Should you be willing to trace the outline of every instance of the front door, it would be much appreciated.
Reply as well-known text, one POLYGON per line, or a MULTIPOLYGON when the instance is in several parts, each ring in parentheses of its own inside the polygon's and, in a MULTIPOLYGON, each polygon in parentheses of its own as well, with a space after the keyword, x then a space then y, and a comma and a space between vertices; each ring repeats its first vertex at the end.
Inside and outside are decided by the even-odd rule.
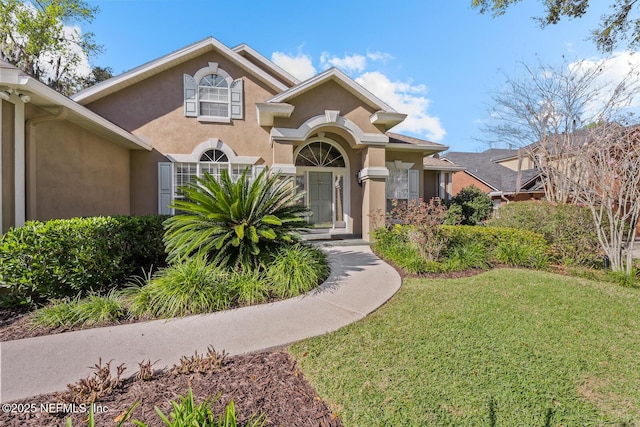
POLYGON ((312 212, 310 220, 311 224, 318 226, 322 226, 331 227, 333 219, 332 216, 332 207, 333 203, 332 196, 333 181, 332 180, 333 176, 332 172, 310 172, 308 173, 309 185, 309 206, 312 212))

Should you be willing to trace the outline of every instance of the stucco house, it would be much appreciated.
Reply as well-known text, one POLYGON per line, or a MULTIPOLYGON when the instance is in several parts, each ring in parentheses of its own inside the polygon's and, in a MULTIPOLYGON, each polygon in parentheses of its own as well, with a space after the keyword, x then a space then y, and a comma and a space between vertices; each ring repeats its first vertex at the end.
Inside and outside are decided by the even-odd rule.
POLYGON ((245 44, 230 48, 210 37, 83 90, 68 99, 12 66, 0 62, 0 166, 0 187, 2 191, 0 218, 3 232, 30 219, 42 220, 94 215, 172 213, 170 205, 181 185, 206 172, 218 176, 224 168, 237 177, 247 166, 254 174, 266 167, 291 178, 306 193, 305 202, 311 209, 313 226, 369 238, 374 213, 384 211, 390 198, 417 199, 438 186, 424 170, 423 157, 448 149, 443 145, 388 132, 406 118, 337 69, 331 68, 305 81, 300 81, 245 44))

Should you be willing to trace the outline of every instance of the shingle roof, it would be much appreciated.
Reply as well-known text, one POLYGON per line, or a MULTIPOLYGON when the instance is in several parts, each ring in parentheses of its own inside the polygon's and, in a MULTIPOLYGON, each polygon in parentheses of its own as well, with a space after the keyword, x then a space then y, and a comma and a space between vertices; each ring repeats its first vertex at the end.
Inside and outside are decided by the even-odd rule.
POLYGON ((537 169, 522 170, 520 180, 521 186, 517 189, 518 176, 518 172, 501 165, 496 161, 518 156, 518 150, 500 149, 490 149, 480 153, 466 152, 452 152, 446 153, 445 158, 459 165, 464 166, 469 173, 491 186, 495 191, 510 192, 532 191, 535 186, 535 179, 539 174, 537 169), (523 188, 523 184, 530 184, 529 188, 523 188))

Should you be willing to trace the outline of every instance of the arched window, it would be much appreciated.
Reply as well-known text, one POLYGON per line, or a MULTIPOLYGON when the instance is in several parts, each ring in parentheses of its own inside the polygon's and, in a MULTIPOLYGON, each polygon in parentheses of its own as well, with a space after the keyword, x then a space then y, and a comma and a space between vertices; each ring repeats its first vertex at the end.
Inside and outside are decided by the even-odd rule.
POLYGON ((198 84, 198 91, 199 111, 201 116, 222 117, 229 117, 229 85, 226 79, 216 74, 208 74, 202 78, 198 84))
POLYGON ((216 149, 206 150, 200 157, 200 162, 222 162, 226 163, 229 162, 228 158, 226 154, 220 150, 216 149))
POLYGON ((317 141, 309 144, 302 148, 298 154, 295 163, 296 166, 336 167, 345 167, 345 161, 339 150, 331 144, 321 141, 317 141))
POLYGON ((192 76, 188 74, 183 74, 184 92, 184 113, 186 117, 197 117, 199 121, 212 122, 229 122, 233 119, 243 119, 243 79, 234 79, 216 63, 210 62, 208 66, 199 70, 192 76))

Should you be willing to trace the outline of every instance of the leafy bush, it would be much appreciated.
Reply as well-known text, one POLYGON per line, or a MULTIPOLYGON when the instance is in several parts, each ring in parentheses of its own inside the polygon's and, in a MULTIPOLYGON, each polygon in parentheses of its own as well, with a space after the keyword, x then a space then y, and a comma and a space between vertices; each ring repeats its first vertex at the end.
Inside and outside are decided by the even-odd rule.
POLYGON ((444 225, 440 227, 438 240, 448 244, 436 260, 425 258, 409 237, 414 227, 397 225, 392 228, 382 228, 375 230, 374 235, 376 242, 374 247, 376 252, 383 258, 402 268, 407 272, 416 274, 427 273, 437 273, 462 270, 470 268, 488 268, 495 262, 539 268, 545 268, 548 261, 547 255, 549 248, 543 236, 534 232, 509 228, 466 226, 454 226, 444 225), (506 249, 511 248, 521 249, 523 259, 506 258, 506 249), (503 245, 502 252, 497 253, 504 258, 496 259, 496 249, 499 245, 503 245), (510 259, 504 263, 503 259, 510 259))
POLYGON ((446 223, 452 225, 476 225, 480 224, 489 218, 493 210, 493 205, 490 196, 482 192, 477 186, 472 185, 467 187, 462 188, 458 194, 449 201, 449 208, 447 215, 446 223))
POLYGON ((440 231, 440 226, 444 221, 446 214, 446 209, 439 198, 431 198, 428 203, 421 199, 416 201, 404 202, 392 201, 391 220, 410 227, 403 228, 409 240, 419 252, 423 258, 429 261, 437 260, 443 250, 446 246, 446 242, 440 231))
POLYGON ((129 276, 139 273, 141 269, 165 265, 164 247, 162 241, 164 217, 152 215, 141 217, 105 217, 79 218, 41 222, 29 221, 22 227, 12 229, 0 237, 0 301, 4 306, 29 305, 40 304, 52 299, 87 295, 93 292, 100 293, 122 285, 129 276))
POLYGON ((267 265, 266 272, 266 277, 270 284, 275 295, 281 298, 286 297, 293 297, 309 291, 329 276, 329 269, 326 260, 326 255, 321 250, 311 246, 302 244, 296 244, 282 247, 276 254, 271 262, 267 265))
POLYGON ((568 204, 553 204, 548 202, 532 201, 527 201, 508 204, 499 208, 499 218, 494 218, 488 223, 493 226, 518 228, 537 232, 542 234, 551 246, 554 260, 569 265, 585 265, 592 266, 602 258, 602 253, 597 238, 595 225, 590 211, 586 207, 568 204))
POLYGON ((422 255, 414 243, 410 241, 407 232, 407 226, 396 225, 392 228, 381 228, 374 230, 373 235, 375 242, 374 249, 383 259, 387 260, 410 273, 417 274, 426 271, 427 265, 427 261, 422 255))
POLYGON ((548 244, 542 235, 533 231, 503 227, 454 226, 444 225, 441 230, 450 242, 450 247, 454 247, 473 242, 478 243, 486 248, 489 252, 493 251, 498 244, 502 242, 517 242, 527 246, 538 248, 544 252, 549 250, 548 244))
POLYGON ((260 271, 247 271, 245 272, 233 272, 230 276, 228 285, 233 296, 233 300, 242 305, 250 305, 262 303, 268 301, 270 296, 270 287, 266 279, 264 272, 260 271))
POLYGON ((472 241, 460 245, 454 246, 451 250, 447 257, 443 262, 447 271, 456 271, 468 269, 485 269, 491 267, 491 263, 489 261, 489 253, 486 247, 476 241, 472 241))
POLYGON ((202 257, 195 257, 174 264, 158 271, 152 277, 135 284, 125 291, 131 313, 139 317, 148 315, 155 318, 168 318, 216 311, 228 308, 231 303, 229 290, 227 285, 228 273, 209 264, 202 257))
POLYGON ((307 224, 305 217, 308 213, 308 208, 298 202, 302 194, 295 195, 290 181, 282 178, 278 175, 272 175, 266 170, 253 180, 249 180, 247 169, 235 183, 224 169, 219 180, 208 174, 181 189, 186 199, 175 201, 173 207, 182 213, 167 219, 166 225, 165 241, 170 261, 179 261, 194 255, 205 257, 212 263, 230 268, 252 269, 261 264, 271 251, 277 251, 284 243, 288 244, 295 239, 295 233, 300 230, 307 224))
POLYGON ((499 262, 510 266, 521 267, 526 267, 545 268, 548 262, 548 259, 545 253, 538 248, 527 245, 517 241, 512 240, 510 241, 500 241, 494 250, 494 257, 499 262))
POLYGON ((97 325, 119 320, 125 316, 126 310, 122 301, 115 291, 113 291, 104 296, 92 295, 84 299, 78 299, 57 301, 53 301, 51 305, 41 308, 34 312, 32 319, 34 324, 38 326, 51 327, 71 327, 77 325, 97 325))

